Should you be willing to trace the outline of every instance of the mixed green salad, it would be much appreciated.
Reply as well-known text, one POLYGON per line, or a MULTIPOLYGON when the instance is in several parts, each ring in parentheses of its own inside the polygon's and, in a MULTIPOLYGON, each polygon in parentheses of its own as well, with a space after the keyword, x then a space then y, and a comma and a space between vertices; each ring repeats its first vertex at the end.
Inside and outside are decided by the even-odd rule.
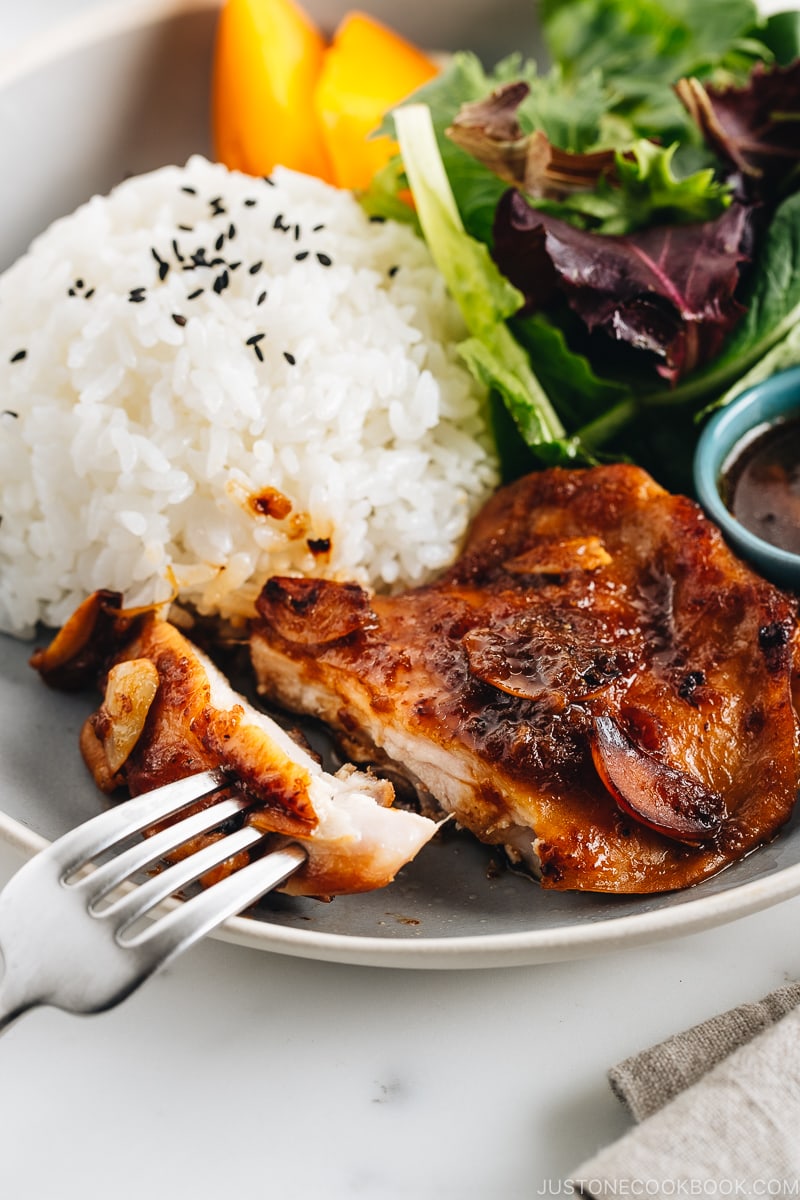
POLYGON ((574 464, 627 455, 649 467, 668 487, 688 488, 691 453, 702 416, 760 378, 800 361, 800 11, 761 18, 751 0, 540 0, 537 8, 551 65, 545 67, 514 54, 489 70, 471 53, 456 54, 445 71, 392 114, 385 127, 396 135, 402 155, 377 177, 364 201, 370 213, 416 221, 464 314, 470 337, 460 347, 466 364, 491 389, 504 471, 510 477, 532 463, 574 464), (402 198, 410 187, 414 209, 402 198))

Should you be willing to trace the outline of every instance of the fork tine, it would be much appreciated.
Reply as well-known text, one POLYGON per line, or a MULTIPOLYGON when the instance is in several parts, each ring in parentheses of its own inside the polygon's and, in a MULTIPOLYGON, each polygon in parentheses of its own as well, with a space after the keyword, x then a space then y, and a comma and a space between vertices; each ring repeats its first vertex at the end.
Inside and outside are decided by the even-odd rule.
POLYGON ((141 970, 150 973, 199 940, 224 920, 242 911, 270 890, 278 886, 306 860, 305 850, 296 845, 290 845, 281 850, 274 851, 240 869, 172 911, 139 934, 121 943, 137 953, 141 970))
POLYGON ((67 875, 77 870, 94 856, 99 855, 121 841, 168 817, 190 803, 228 784, 229 780, 223 771, 214 769, 183 778, 127 801, 98 815, 64 836, 41 853, 62 864, 62 875, 67 875))
POLYGON ((111 921, 117 926, 118 935, 163 900, 243 850, 263 839, 264 833, 253 826, 246 826, 206 846, 164 869, 94 915, 111 921))
MULTIPOLYGON (((89 821, 26 862, 0 892, 0 937, 4 969, 0 982, 0 1033, 29 1008, 48 1003, 72 1012, 100 1012, 120 1002, 159 968, 231 916, 242 911, 296 870, 306 860, 306 852, 296 844, 265 854, 162 915, 149 911, 154 904, 265 837, 263 832, 247 824, 217 839, 140 885, 134 885, 120 900, 113 897, 105 910, 93 913, 87 903, 89 888, 64 883, 69 874, 93 863, 106 851, 121 850, 117 843, 140 833, 211 792, 232 786, 225 772, 213 769, 146 793, 89 821), (143 931, 138 923, 139 915, 155 918, 143 931)), ((101 893, 146 857, 149 862, 169 840, 169 849, 175 849, 175 826, 122 850, 122 857, 135 850, 124 865, 105 863, 99 867, 101 893)), ((247 806, 245 798, 227 795, 188 818, 190 831, 202 822, 206 829, 247 806)), ((178 836, 186 837, 186 823, 178 836)))
POLYGON ((251 803, 243 796, 231 796, 187 817, 177 820, 164 829, 146 838, 69 885, 79 889, 85 894, 90 910, 106 895, 125 880, 151 863, 164 857, 192 838, 211 829, 243 811, 251 803))

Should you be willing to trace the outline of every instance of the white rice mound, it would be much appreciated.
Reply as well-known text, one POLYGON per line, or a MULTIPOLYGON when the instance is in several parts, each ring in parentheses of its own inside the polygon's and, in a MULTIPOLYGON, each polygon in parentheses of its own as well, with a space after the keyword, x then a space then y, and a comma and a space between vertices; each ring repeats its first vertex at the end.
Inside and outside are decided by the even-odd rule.
POLYGON ((472 514, 497 484, 497 467, 485 413, 485 395, 459 362, 454 346, 466 332, 423 243, 407 227, 369 220, 352 196, 306 176, 279 169, 269 180, 253 179, 194 156, 185 167, 168 167, 124 183, 52 225, 0 280, 0 629, 25 636, 41 621, 57 627, 96 588, 119 590, 129 605, 164 601, 176 592, 200 612, 230 618, 249 615, 265 578, 280 572, 355 579, 380 591, 421 582, 453 560, 472 514))

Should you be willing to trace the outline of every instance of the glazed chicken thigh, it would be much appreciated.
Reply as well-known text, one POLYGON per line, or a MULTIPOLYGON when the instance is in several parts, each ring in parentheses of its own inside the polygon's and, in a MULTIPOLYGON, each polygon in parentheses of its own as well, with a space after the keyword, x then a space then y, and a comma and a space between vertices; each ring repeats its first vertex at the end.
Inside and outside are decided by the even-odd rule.
POLYGON ((422 795, 487 843, 504 845, 512 859, 530 866, 545 887, 610 892, 655 892, 686 886, 712 874, 774 835, 792 812, 800 781, 797 722, 792 702, 795 603, 738 561, 693 501, 668 494, 638 467, 620 465, 582 470, 551 469, 530 475, 496 493, 478 517, 459 561, 436 582, 395 596, 371 595, 355 584, 275 577, 263 589, 250 650, 262 693, 296 712, 318 715, 334 729, 347 753, 357 760, 389 764, 409 777, 422 795))
MULTIPOLYGON (((131 796, 209 768, 223 768, 233 787, 252 801, 244 819, 265 834, 264 848, 276 848, 288 841, 301 843, 308 859, 279 889, 290 894, 324 897, 381 888, 436 834, 436 823, 425 817, 395 806, 392 784, 347 765, 334 774, 325 771, 316 757, 272 719, 237 693, 207 656, 172 624, 148 610, 125 612, 118 594, 100 591, 89 597, 46 649, 37 652, 31 661, 50 685, 68 689, 99 684, 104 697, 100 706, 85 722, 81 736, 81 754, 100 789, 110 794, 125 789, 131 796)), ((243 865, 245 853, 226 863, 225 872, 243 865)))

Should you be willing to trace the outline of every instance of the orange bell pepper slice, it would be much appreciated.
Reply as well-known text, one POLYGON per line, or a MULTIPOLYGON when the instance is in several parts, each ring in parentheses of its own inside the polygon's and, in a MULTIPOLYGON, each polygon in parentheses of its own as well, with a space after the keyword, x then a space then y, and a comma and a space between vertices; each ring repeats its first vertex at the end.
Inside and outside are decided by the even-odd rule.
POLYGON ((212 140, 216 158, 228 167, 256 175, 268 174, 277 163, 332 181, 331 166, 311 100, 326 50, 325 38, 294 0, 226 0, 220 15, 215 44, 212 84, 212 140))
POLYGON ((437 73, 437 65, 408 41, 367 15, 355 11, 344 17, 324 57, 313 100, 328 157, 332 165, 334 181, 341 187, 357 189, 366 188, 374 175, 398 150, 396 143, 387 137, 369 138, 380 125, 385 113, 437 73))

